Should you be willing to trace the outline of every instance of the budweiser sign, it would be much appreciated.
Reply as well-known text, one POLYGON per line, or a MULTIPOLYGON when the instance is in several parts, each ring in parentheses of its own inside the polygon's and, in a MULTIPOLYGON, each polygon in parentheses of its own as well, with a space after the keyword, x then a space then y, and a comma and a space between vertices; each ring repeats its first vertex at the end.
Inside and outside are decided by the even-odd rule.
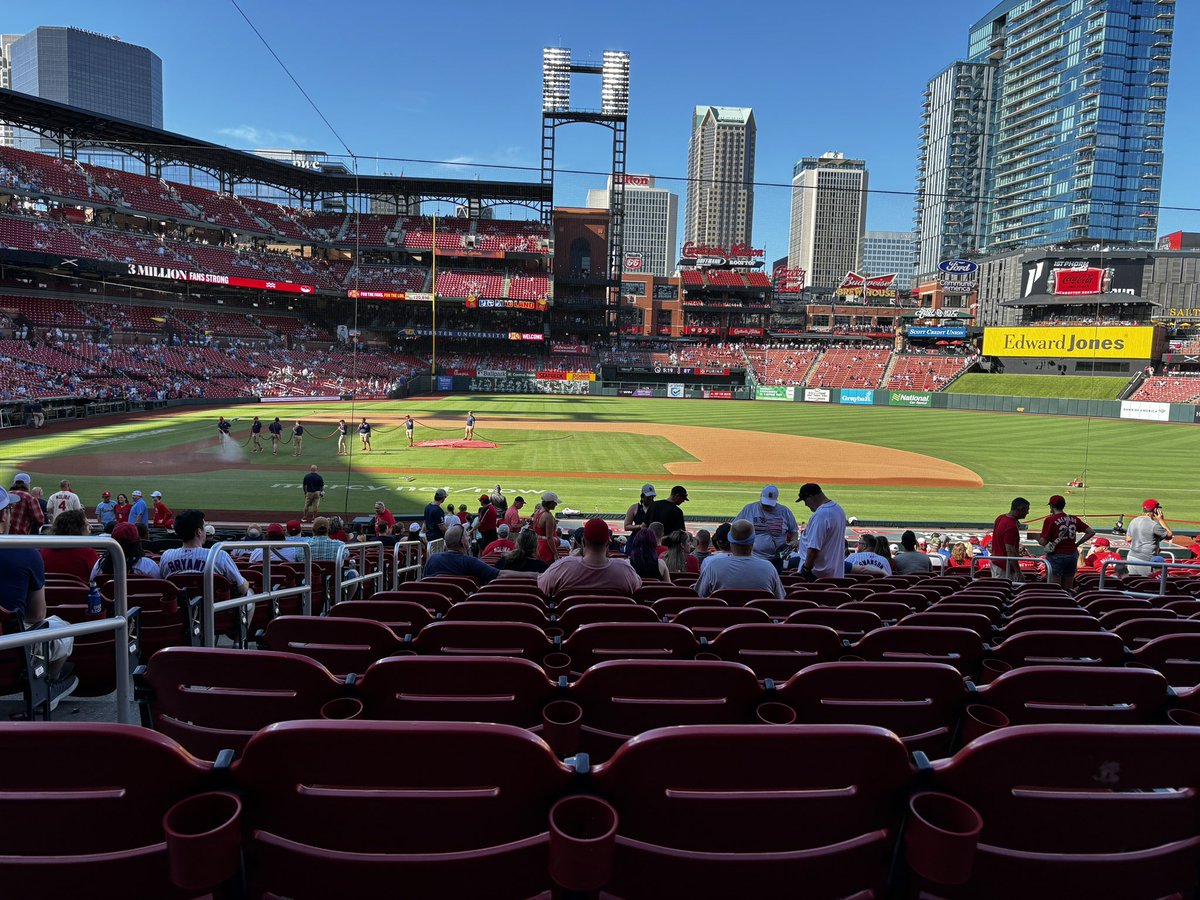
POLYGON ((851 271, 835 291, 835 296, 848 297, 855 296, 867 298, 894 298, 898 295, 894 283, 898 274, 894 273, 886 275, 866 277, 851 271))
POLYGON ((727 260, 742 259, 762 259, 765 255, 765 250, 754 248, 746 244, 736 243, 728 247, 703 245, 689 240, 683 245, 682 254, 683 259, 696 259, 700 257, 715 257, 727 260))

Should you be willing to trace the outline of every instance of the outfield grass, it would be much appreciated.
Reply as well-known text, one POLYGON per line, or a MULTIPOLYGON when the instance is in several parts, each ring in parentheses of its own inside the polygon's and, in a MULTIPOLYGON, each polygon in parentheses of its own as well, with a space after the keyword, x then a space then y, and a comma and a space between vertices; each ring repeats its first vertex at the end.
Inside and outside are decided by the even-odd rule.
MULTIPOLYGON (((627 398, 528 397, 472 395, 399 403, 358 404, 355 415, 412 414, 416 417, 462 418, 470 408, 479 416, 479 435, 501 442, 500 450, 405 450, 402 430, 376 434, 372 456, 335 457, 332 440, 316 440, 327 428, 312 427, 303 459, 245 454, 237 447, 220 454, 215 443, 215 411, 174 413, 54 434, 37 434, 0 443, 0 471, 31 470, 49 495, 58 483, 55 456, 86 454, 69 476, 89 508, 103 491, 162 490, 171 508, 252 509, 281 519, 300 510, 299 482, 309 463, 319 464, 329 486, 325 511, 365 513, 382 497, 397 514, 417 515, 437 487, 451 489, 453 500, 474 509, 479 491, 501 480, 509 496, 555 489, 570 509, 619 513, 635 500, 643 479, 665 489, 677 480, 665 465, 690 458, 671 442, 672 425, 682 424, 828 438, 916 452, 965 466, 984 479, 981 489, 826 484, 827 492, 860 518, 914 521, 991 521, 1018 494, 1030 498, 1037 516, 1050 493, 1067 493, 1071 510, 1107 526, 1109 516, 1134 514, 1148 495, 1162 501, 1171 520, 1200 520, 1200 490, 1186 474, 1194 469, 1197 430, 1182 425, 961 411, 760 402, 646 400, 627 398), (556 421, 657 423, 656 436, 555 431, 556 421), (146 455, 174 450, 192 454, 202 472, 161 477, 146 455), (532 416, 544 423, 533 430, 489 431, 488 419, 532 416), (508 477, 445 474, 447 470, 513 470, 508 477), (1086 470, 1089 490, 1068 494, 1066 483, 1086 470), (86 463, 93 457, 98 467, 120 465, 121 475, 95 475, 86 463), (546 477, 547 472, 587 473, 587 478, 546 477), (611 473, 644 473, 645 478, 614 478, 611 473), (362 470, 381 467, 400 469, 396 475, 362 470)), ((693 500, 684 508, 689 517, 730 516, 758 495, 756 484, 684 479, 693 500)), ((234 436, 245 437, 248 415, 269 413, 259 405, 223 411, 239 418, 234 436)), ((805 518, 808 513, 793 502, 799 483, 780 483, 781 496, 805 518)), ((327 405, 319 413, 351 418, 347 406, 327 405)), ((286 418, 309 417, 319 410, 288 407, 286 418)), ((418 431, 418 437, 447 436, 418 431)))
POLYGON ((1126 378, 1098 376, 1018 375, 968 373, 958 379, 946 389, 947 393, 1046 398, 1115 400, 1130 381, 1126 378))

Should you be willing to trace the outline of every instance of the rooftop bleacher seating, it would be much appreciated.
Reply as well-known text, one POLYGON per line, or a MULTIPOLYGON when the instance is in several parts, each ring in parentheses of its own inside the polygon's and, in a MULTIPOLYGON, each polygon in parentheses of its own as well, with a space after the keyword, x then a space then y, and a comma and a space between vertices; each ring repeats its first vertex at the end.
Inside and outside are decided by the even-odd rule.
POLYGON ((539 275, 535 276, 513 276, 510 281, 509 297, 513 299, 538 300, 547 297, 550 291, 550 282, 546 276, 539 275))
POLYGON ((473 296, 485 298, 503 298, 504 274, 478 271, 455 271, 438 268, 436 291, 438 295, 450 297, 466 297, 473 296))
POLYGON ((172 182, 166 182, 167 186, 183 201, 199 209, 202 218, 214 224, 236 231, 250 231, 261 232, 265 230, 262 224, 246 211, 236 198, 195 186, 172 182))
POLYGON ((169 218, 193 220, 197 217, 173 198, 167 185, 159 179, 88 164, 80 164, 91 179, 108 197, 111 204, 123 209, 144 215, 160 216, 169 218))
POLYGON ((8 247, 19 250, 57 254, 69 257, 87 256, 92 257, 96 255, 67 227, 46 219, 1 216, 0 221, 0 247, 8 247))
POLYGON ((74 198, 85 199, 93 197, 94 192, 80 168, 74 161, 61 159, 10 147, 0 147, 0 185, 23 189, 34 193, 51 195, 63 198, 74 198))
POLYGON ((1146 378, 1130 399, 1141 401, 1159 402, 1194 403, 1200 400, 1200 376, 1164 376, 1157 375, 1146 378))
POLYGON ((259 219, 265 222, 274 231, 282 236, 304 241, 312 240, 313 236, 305 223, 313 217, 310 211, 281 206, 252 198, 239 196, 238 200, 243 206, 259 219))
POLYGON ((860 388, 871 389, 879 387, 892 354, 888 349, 855 349, 833 348, 825 351, 809 378, 809 385, 822 388, 860 388))
POLYGON ((801 351, 786 349, 758 349, 746 348, 746 355, 752 362, 758 381, 763 384, 774 385, 802 385, 805 377, 818 355, 817 351, 801 351))

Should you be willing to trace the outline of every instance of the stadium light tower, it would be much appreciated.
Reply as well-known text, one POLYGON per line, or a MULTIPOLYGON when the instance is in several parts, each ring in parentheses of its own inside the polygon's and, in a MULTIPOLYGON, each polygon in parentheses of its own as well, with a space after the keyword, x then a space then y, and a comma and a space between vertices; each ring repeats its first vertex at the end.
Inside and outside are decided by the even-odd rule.
POLYGON ((574 61, 570 48, 543 48, 543 67, 542 184, 550 187, 551 199, 543 202, 542 219, 547 228, 551 225, 556 130, 559 126, 574 123, 597 124, 612 130, 611 188, 609 192, 608 276, 612 284, 609 289, 611 305, 618 306, 623 257, 624 192, 626 168, 626 134, 629 104, 629 53, 622 51, 604 51, 601 61, 574 61), (599 110, 573 108, 571 102, 571 78, 573 74, 598 75, 601 79, 601 105, 599 110))

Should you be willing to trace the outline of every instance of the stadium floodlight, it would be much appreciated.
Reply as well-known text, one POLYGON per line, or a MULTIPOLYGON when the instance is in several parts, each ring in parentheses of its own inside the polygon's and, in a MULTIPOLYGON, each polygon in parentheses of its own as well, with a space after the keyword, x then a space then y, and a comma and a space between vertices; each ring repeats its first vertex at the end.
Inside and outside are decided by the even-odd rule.
POLYGON ((570 110, 571 52, 570 48, 558 48, 548 47, 543 49, 543 112, 550 113, 570 110))
POLYGON ((629 53, 622 51, 605 51, 603 55, 602 72, 602 113, 606 115, 627 116, 629 108, 629 53))

